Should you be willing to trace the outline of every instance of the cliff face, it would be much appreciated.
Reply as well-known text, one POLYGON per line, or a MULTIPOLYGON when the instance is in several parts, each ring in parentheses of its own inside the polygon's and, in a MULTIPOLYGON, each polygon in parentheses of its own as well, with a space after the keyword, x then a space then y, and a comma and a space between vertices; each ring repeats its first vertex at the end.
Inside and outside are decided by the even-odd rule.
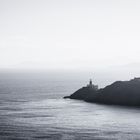
POLYGON ((72 99, 76 99, 83 100, 90 102, 94 102, 108 104, 128 105, 131 105, 140 106, 140 79, 132 79, 134 80, 126 81, 119 81, 115 82, 112 84, 102 89, 100 89, 96 91, 87 87, 84 87, 80 89, 68 97, 68 98, 72 99))

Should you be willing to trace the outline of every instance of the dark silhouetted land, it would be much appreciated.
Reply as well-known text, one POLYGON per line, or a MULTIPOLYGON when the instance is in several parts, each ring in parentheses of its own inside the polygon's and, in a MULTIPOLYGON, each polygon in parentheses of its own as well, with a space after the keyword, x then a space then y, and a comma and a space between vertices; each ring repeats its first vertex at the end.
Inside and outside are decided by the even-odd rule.
POLYGON ((84 87, 76 91, 76 92, 69 96, 63 97, 66 98, 82 100, 89 102, 97 103, 108 104, 120 105, 135 106, 140 106, 140 78, 135 78, 129 81, 117 81, 112 84, 107 86, 104 88, 100 89, 96 89, 91 86, 84 87))

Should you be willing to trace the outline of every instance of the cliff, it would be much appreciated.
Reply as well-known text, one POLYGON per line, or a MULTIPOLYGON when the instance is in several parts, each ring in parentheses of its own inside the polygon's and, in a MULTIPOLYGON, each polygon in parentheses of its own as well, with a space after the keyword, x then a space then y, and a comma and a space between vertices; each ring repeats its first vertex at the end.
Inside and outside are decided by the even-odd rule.
POLYGON ((139 78, 135 78, 129 81, 119 81, 115 82, 112 84, 102 89, 95 90, 89 87, 84 87, 78 90, 70 96, 64 97, 65 98, 75 99, 84 100, 88 102, 93 102, 107 104, 125 105, 134 106, 140 106, 140 80, 139 78))

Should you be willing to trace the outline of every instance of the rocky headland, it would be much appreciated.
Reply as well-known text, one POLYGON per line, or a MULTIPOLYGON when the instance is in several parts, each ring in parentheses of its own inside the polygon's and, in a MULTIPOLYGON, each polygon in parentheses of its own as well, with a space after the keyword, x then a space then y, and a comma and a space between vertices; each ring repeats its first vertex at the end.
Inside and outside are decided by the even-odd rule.
POLYGON ((104 88, 100 89, 97 88, 97 86, 93 85, 91 79, 90 82, 86 87, 83 87, 72 94, 72 95, 64 97, 65 98, 75 99, 82 100, 89 102, 98 103, 106 104, 119 105, 136 106, 140 106, 140 78, 135 78, 128 81, 117 81, 109 85, 104 88))

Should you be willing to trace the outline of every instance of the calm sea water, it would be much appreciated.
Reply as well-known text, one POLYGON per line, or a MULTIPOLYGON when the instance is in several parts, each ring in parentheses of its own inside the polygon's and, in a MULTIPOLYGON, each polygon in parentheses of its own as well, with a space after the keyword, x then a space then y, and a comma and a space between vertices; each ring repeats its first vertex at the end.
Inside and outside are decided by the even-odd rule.
POLYGON ((135 108, 125 107, 104 105, 94 104, 76 100, 63 99, 63 97, 72 93, 79 88, 84 85, 86 81, 77 78, 76 80, 69 79, 51 76, 53 77, 52 79, 50 75, 42 75, 19 73, 21 74, 11 73, 1 73, 0 76, 0 140, 65 140, 128 140, 140 140, 140 108, 135 108))

